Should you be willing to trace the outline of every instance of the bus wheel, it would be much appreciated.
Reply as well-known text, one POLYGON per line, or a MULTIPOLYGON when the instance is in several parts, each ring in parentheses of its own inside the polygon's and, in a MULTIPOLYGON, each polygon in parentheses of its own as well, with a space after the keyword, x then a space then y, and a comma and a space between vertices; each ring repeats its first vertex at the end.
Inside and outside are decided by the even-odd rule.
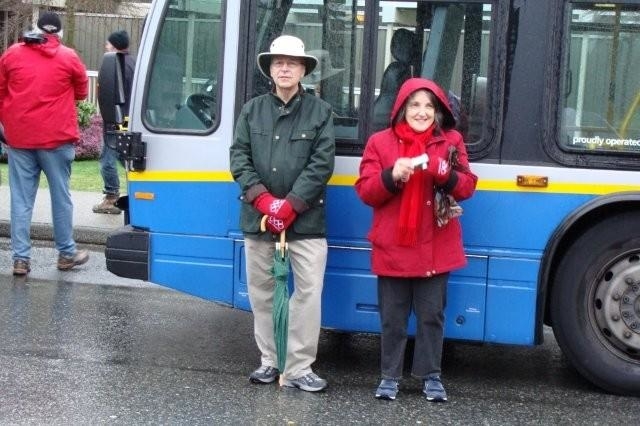
POLYGON ((613 215, 588 229, 562 253, 551 293, 551 317, 555 336, 562 351, 581 374, 596 385, 610 392, 631 395, 640 395, 640 225, 637 213, 630 212, 613 215))

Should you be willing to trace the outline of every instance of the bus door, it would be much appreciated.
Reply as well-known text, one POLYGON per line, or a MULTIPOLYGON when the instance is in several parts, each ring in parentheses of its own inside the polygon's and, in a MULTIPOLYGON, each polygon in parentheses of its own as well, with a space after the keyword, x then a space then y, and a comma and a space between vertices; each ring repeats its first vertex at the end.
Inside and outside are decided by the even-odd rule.
POLYGON ((108 269, 119 275, 134 276, 205 298, 228 304, 233 304, 233 240, 229 238, 230 223, 238 217, 238 203, 231 201, 236 189, 229 172, 228 152, 233 132, 233 119, 239 10, 239 2, 227 2, 223 0, 203 0, 187 2, 179 0, 155 1, 147 20, 139 54, 133 92, 130 131, 141 133, 146 149, 146 168, 128 173, 128 206, 129 228, 111 237, 107 245, 108 269))
MULTIPOLYGON (((270 82, 257 69, 254 58, 261 52, 267 51, 272 40, 284 32, 303 39, 307 52, 319 58, 319 65, 313 73, 302 81, 304 90, 322 98, 333 106, 336 141, 336 165, 327 194, 327 225, 329 253, 323 297, 322 326, 344 330, 379 331, 379 320, 377 310, 376 279, 370 272, 370 246, 366 237, 371 221, 371 210, 358 199, 354 189, 361 156, 368 137, 374 132, 388 126, 390 113, 397 91, 404 80, 413 76, 432 77, 447 90, 462 125, 461 131, 470 134, 476 146, 487 145, 492 136, 484 129, 482 117, 485 113, 489 44, 492 26, 492 1, 429 1, 284 0, 249 2, 245 79, 240 77, 238 89, 248 99, 271 90, 270 82), (474 124, 469 128, 467 117, 474 124)), ((450 281, 446 330, 447 337, 481 341, 486 337, 485 312, 487 256, 471 254, 467 268, 454 274, 450 281)), ((529 322, 527 336, 521 340, 532 341, 533 326, 529 322)), ((241 273, 236 288, 247 288, 241 273)))

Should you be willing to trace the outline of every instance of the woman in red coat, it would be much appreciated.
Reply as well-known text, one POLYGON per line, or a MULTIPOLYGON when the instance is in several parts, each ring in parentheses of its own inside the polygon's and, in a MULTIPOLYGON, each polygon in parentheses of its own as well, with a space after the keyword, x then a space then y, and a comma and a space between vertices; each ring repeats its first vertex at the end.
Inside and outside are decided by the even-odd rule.
POLYGON ((362 201, 373 208, 373 222, 368 237, 372 245, 372 270, 378 277, 378 299, 381 322, 381 382, 376 392, 376 398, 394 400, 398 391, 398 382, 402 376, 404 355, 407 339, 407 324, 412 307, 417 319, 412 375, 423 380, 423 390, 428 401, 447 401, 447 396, 440 379, 446 287, 450 271, 466 265, 462 242, 461 227, 457 218, 462 210, 456 202, 470 197, 475 189, 477 178, 469 169, 468 159, 462 136, 454 129, 455 120, 443 90, 432 81, 420 78, 413 78, 406 81, 399 90, 391 115, 391 127, 372 135, 367 144, 360 166, 360 175, 355 189, 362 201))

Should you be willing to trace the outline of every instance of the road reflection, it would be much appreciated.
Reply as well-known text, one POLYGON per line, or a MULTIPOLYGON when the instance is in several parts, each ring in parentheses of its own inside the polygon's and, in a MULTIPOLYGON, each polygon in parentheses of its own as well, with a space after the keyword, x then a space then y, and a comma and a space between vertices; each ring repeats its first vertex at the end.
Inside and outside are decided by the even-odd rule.
POLYGON ((443 361, 443 377, 451 402, 437 405, 427 403, 421 393, 421 382, 409 377, 410 363, 405 361, 405 379, 401 382, 399 398, 393 402, 377 401, 373 395, 379 376, 379 337, 374 335, 342 333, 323 329, 315 370, 330 381, 327 392, 316 394, 270 385, 250 385, 247 378, 260 359, 253 339, 252 315, 155 286, 141 287, 83 284, 76 275, 73 283, 62 274, 55 280, 28 279, 0 276, 0 384, 10 391, 0 393, 0 423, 5 424, 185 423, 194 424, 443 424, 635 424, 640 416, 640 399, 605 395, 567 367, 550 331, 545 331, 546 344, 533 348, 446 343, 443 361))

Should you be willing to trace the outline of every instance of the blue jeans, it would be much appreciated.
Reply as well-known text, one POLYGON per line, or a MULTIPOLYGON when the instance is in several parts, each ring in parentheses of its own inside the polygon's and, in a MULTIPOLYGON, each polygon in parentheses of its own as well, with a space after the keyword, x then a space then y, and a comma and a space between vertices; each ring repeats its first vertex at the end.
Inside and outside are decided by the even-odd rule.
POLYGON ((75 242, 73 238, 73 207, 69 187, 71 171, 71 164, 75 156, 74 146, 71 142, 54 149, 16 149, 8 147, 9 183, 11 198, 11 243, 14 260, 20 259, 29 261, 31 249, 30 230, 33 210, 41 173, 44 172, 48 182, 51 200, 54 239, 56 248, 62 255, 73 256, 76 252, 75 242))
POLYGON ((115 149, 111 148, 103 142, 101 154, 99 159, 100 169, 104 184, 104 188, 103 193, 107 195, 111 195, 115 196, 119 195, 120 182, 117 167, 117 163, 122 162, 120 159, 120 155, 115 149))

